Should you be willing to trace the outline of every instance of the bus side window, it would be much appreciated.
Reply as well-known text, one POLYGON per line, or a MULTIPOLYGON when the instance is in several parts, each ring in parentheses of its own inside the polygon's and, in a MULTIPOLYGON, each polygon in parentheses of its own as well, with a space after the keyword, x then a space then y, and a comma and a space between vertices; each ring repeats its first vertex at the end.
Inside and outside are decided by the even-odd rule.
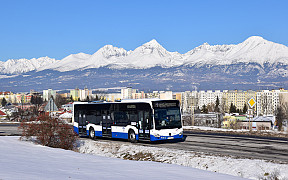
POLYGON ((117 125, 126 126, 128 122, 128 118, 125 112, 119 111, 117 111, 113 113, 114 115, 114 121, 117 125))
POLYGON ((138 122, 138 118, 137 113, 136 111, 130 111, 129 114, 129 122, 127 123, 131 124, 131 122, 138 122))
POLYGON ((101 120, 102 122, 102 117, 100 111, 98 111, 100 110, 96 111, 96 123, 94 124, 99 125, 100 125, 101 120))
POLYGON ((94 110, 90 110, 92 111, 88 111, 87 114, 87 121, 90 123, 96 124, 96 111, 94 110))

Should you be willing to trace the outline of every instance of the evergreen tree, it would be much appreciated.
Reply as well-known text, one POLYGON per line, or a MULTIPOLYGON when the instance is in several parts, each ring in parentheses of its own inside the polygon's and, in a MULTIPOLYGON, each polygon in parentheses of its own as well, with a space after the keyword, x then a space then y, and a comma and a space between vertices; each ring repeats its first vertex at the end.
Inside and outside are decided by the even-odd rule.
POLYGON ((33 104, 35 104, 35 99, 33 95, 32 94, 30 102, 33 104))
POLYGON ((3 97, 1 104, 3 106, 5 106, 7 103, 6 99, 4 98, 3 97))
POLYGON ((237 109, 235 105, 234 106, 232 102, 231 101, 230 110, 229 108, 229 113, 236 113, 237 111, 237 109))
POLYGON ((217 112, 221 112, 220 111, 219 107, 220 103, 218 96, 217 97, 215 104, 215 110, 213 111, 217 112))
POLYGON ((208 113, 208 110, 205 104, 202 106, 202 112, 204 113, 208 113))
POLYGON ((74 102, 73 96, 71 94, 70 98, 70 102, 74 102))
POLYGON ((248 109, 247 105, 245 103, 243 109, 243 114, 246 114, 248 109))

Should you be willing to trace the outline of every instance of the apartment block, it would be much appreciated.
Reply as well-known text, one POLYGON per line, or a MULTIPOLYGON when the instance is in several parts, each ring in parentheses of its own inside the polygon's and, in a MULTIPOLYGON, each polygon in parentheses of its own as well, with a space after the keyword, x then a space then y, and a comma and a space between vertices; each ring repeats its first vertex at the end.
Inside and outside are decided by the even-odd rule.
POLYGON ((53 89, 49 89, 47 90, 43 90, 43 101, 48 101, 53 95, 53 98, 56 98, 56 91, 52 90, 53 89))
POLYGON ((256 92, 251 90, 246 91, 240 90, 224 90, 223 93, 222 100, 225 104, 225 111, 229 112, 228 111, 232 102, 236 107, 238 109, 243 109, 245 104, 248 106, 247 102, 252 98, 252 97, 256 99, 256 92))

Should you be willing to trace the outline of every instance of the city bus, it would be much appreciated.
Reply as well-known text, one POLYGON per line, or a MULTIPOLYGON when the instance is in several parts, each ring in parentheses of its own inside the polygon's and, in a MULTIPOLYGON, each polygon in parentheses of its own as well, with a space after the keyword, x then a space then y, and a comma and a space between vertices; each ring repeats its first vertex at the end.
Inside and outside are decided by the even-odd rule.
POLYGON ((145 99, 141 100, 124 100, 117 102, 77 102, 73 103, 73 115, 72 120, 75 132, 81 136, 88 136, 92 139, 99 137, 105 137, 126 139, 133 143, 139 141, 154 141, 176 139, 183 139, 183 131, 181 118, 179 100, 145 99))

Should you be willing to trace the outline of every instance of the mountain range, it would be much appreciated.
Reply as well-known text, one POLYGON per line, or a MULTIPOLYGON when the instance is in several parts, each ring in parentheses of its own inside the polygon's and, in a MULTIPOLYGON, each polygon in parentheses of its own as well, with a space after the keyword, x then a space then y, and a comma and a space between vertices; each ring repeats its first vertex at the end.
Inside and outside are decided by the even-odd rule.
POLYGON ((211 45, 205 43, 184 54, 176 52, 169 52, 154 39, 131 51, 109 45, 104 46, 92 55, 83 53, 72 54, 60 60, 47 57, 29 59, 8 60, 5 62, 0 61, 0 80, 3 85, 0 90, 10 90, 14 91, 34 89, 39 90, 53 87, 59 89, 71 88, 88 86, 90 88, 125 86, 131 86, 145 90, 155 90, 155 88, 160 88, 157 90, 180 90, 178 91, 197 89, 258 89, 288 87, 288 47, 284 45, 272 42, 264 39, 258 36, 251 36, 243 42, 235 45, 211 45))

